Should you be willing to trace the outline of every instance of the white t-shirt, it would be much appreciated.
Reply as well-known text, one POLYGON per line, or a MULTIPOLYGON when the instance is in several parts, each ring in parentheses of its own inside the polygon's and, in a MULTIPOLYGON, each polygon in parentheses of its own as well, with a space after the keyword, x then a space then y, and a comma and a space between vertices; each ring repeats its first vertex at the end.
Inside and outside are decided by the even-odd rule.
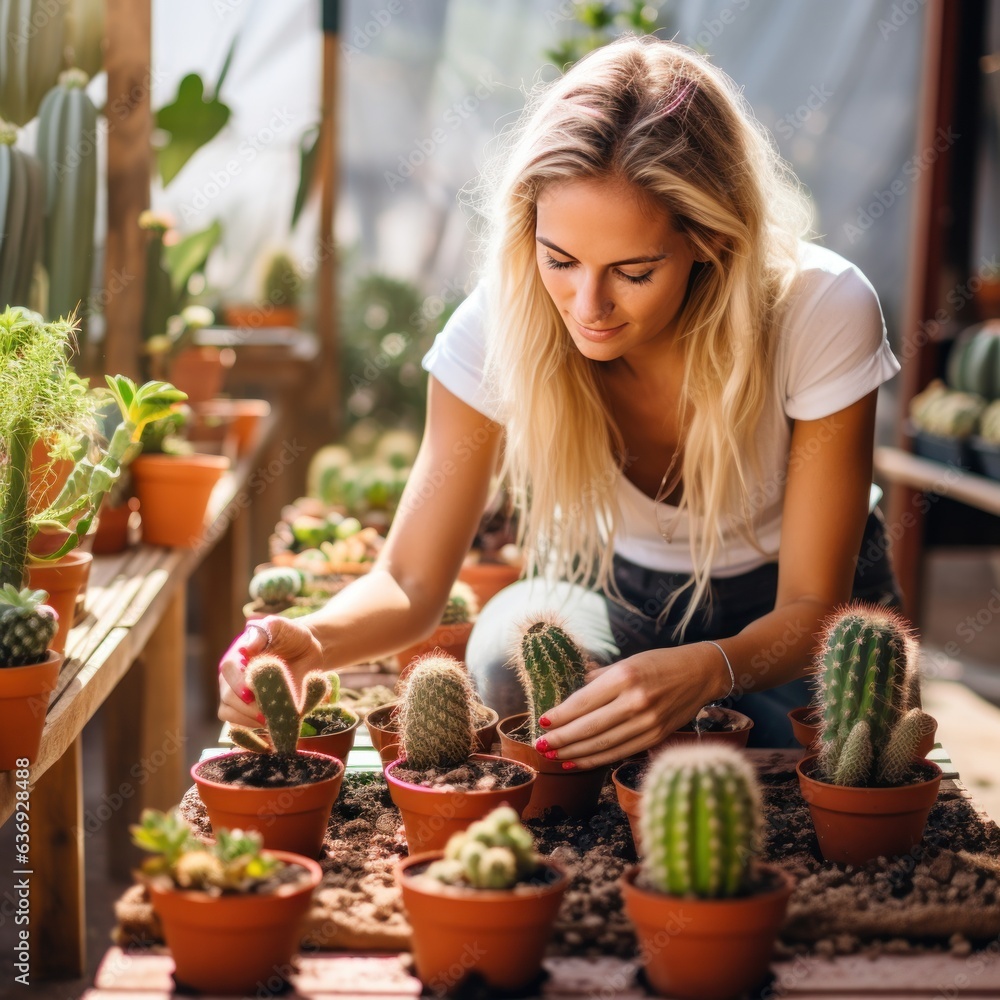
MULTIPOLYGON (((751 501, 760 553, 736 533, 727 536, 711 575, 725 577, 740 574, 777 559, 792 421, 826 417, 857 401, 897 373, 900 367, 889 346, 879 302, 872 286, 855 266, 832 251, 813 244, 802 244, 800 271, 794 280, 780 325, 774 371, 774 392, 761 417, 757 433, 762 443, 761 478, 751 486, 751 501)), ((688 515, 662 503, 658 522, 655 502, 621 474, 616 487, 621 518, 613 541, 616 553, 648 569, 689 574, 692 570, 688 515), (670 528, 668 542, 659 525, 670 528)), ((491 419, 499 419, 483 388, 485 292, 480 284, 458 308, 423 359, 423 367, 456 396, 491 419)))

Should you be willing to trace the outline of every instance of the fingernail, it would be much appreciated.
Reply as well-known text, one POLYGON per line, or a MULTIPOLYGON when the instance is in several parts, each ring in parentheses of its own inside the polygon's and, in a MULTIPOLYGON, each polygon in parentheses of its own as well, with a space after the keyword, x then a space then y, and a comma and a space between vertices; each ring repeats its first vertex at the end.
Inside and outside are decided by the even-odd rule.
POLYGON ((547 728, 551 726, 551 722, 548 718, 543 716, 539 719, 539 723, 542 727, 547 728))
POLYGON ((565 770, 571 770, 577 767, 576 763, 572 761, 567 761, 562 763, 562 768, 565 770))
POLYGON ((544 738, 540 738, 536 740, 535 747, 537 751, 544 753, 549 750, 549 746, 547 740, 544 738))
POLYGON ((545 753, 544 755, 547 759, 552 760, 556 760, 558 755, 556 750, 552 750, 545 753))
POLYGON ((258 713, 256 719, 257 717, 257 721, 261 724, 265 724, 265 717, 263 713, 258 713))
POLYGON ((248 666, 248 656, 245 654, 243 654, 241 659, 240 670, 246 670, 248 666))
POLYGON ((245 661, 251 655, 249 650, 245 647, 238 647, 237 651, 245 661))
POLYGON ((249 704, 254 701, 254 696, 248 687, 244 687, 239 693, 240 698, 246 703, 249 704))

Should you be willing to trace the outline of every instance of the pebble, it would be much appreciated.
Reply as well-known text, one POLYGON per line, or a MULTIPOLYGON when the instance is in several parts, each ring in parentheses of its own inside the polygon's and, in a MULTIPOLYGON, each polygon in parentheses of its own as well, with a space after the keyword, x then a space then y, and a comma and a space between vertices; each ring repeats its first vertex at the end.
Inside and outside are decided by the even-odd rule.
POLYGON ((950 954, 956 957, 966 957, 972 952, 972 945, 963 935, 956 933, 949 938, 950 954))
POLYGON ((949 852, 941 852, 930 865, 929 872, 931 877, 940 883, 947 883, 951 878, 955 868, 955 857, 949 852))

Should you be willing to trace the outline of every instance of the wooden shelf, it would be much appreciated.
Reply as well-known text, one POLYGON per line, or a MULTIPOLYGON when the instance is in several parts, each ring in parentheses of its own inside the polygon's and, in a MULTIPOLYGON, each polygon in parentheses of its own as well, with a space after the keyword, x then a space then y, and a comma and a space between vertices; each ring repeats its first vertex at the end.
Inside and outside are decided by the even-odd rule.
POLYGON ((874 456, 874 468, 877 479, 948 497, 996 516, 1000 516, 1000 482, 971 472, 914 455, 901 449, 890 447, 877 447, 874 456))

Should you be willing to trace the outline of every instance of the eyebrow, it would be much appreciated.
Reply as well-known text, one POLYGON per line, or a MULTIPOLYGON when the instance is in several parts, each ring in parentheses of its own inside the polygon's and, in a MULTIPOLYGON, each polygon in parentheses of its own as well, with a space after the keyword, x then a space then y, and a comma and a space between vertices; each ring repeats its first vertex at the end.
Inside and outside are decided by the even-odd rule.
MULTIPOLYGON (((639 257, 613 262, 607 265, 611 267, 644 263, 650 263, 662 261, 668 257, 668 254, 662 254, 657 256, 651 256, 639 257)), ((564 256, 577 260, 573 255, 567 252, 545 238, 536 236, 536 241, 564 256)))

